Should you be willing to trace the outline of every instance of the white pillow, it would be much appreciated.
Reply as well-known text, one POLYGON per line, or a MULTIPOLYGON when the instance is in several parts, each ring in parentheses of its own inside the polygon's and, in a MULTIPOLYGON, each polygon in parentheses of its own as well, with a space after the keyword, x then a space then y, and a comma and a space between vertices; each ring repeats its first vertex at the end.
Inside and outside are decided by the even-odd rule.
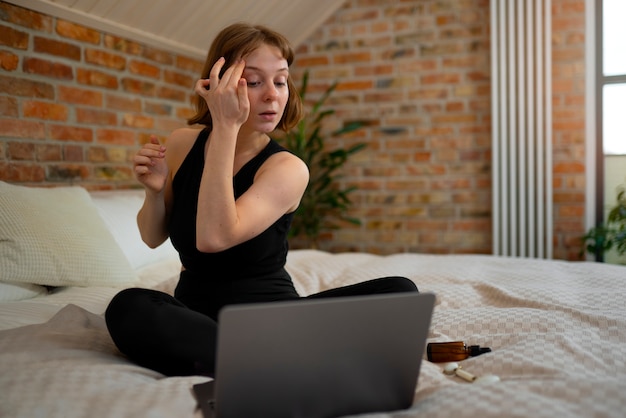
POLYGON ((155 249, 151 249, 142 241, 137 224, 136 217, 144 201, 145 193, 142 188, 139 190, 119 190, 90 192, 91 197, 105 223, 134 270, 162 261, 166 259, 178 259, 178 254, 172 245, 169 239, 155 249))
POLYGON ((0 182, 0 281, 16 283, 28 283, 53 286, 118 286, 132 284, 138 278, 100 216, 87 191, 79 187, 38 188, 21 186, 0 182))
POLYGON ((22 284, 14 283, 16 284, 0 282, 0 302, 12 301, 16 301, 33 298, 40 295, 44 295, 48 293, 48 291, 45 287, 28 283, 22 284))

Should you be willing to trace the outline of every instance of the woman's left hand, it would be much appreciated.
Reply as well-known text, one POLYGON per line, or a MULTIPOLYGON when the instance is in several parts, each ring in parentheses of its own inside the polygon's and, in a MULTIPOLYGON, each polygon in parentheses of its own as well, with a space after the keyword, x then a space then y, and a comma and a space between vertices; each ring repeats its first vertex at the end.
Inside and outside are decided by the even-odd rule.
POLYGON ((241 60, 226 70, 220 80, 219 74, 225 62, 224 58, 220 58, 214 65, 211 70, 209 79, 202 79, 197 81, 195 88, 195 92, 205 100, 208 106, 213 123, 214 129, 217 124, 223 123, 227 125, 235 125, 237 129, 247 120, 250 109, 250 105, 247 92, 247 84, 246 80, 242 78, 243 71, 245 67, 245 62, 241 60))

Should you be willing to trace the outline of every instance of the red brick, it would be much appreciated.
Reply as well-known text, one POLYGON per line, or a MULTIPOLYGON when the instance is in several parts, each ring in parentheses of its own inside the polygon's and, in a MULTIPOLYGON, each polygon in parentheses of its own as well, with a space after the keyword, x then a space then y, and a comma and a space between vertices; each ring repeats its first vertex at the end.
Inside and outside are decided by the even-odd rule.
POLYGON ((139 61, 135 60, 132 60, 129 65, 129 71, 134 74, 156 79, 160 78, 161 71, 160 68, 154 65, 139 61))
POLYGON ((323 55, 321 56, 314 56, 303 58, 296 58, 295 65, 297 67, 306 68, 318 66, 327 66, 330 62, 328 56, 323 55))
POLYGON ((9 94, 15 96, 30 97, 46 99, 54 99, 54 88, 51 84, 17 77, 7 77, 0 75, 0 93, 9 94))
POLYGON ((51 139, 57 140, 77 142, 83 142, 87 143, 93 141, 93 133, 91 129, 87 128, 76 127, 65 125, 52 125, 49 129, 51 139))
POLYGON ((81 60, 81 52, 80 47, 69 43, 51 39, 38 36, 34 38, 34 51, 66 58, 77 61, 81 60))
POLYGON ((123 71, 126 67, 126 58, 123 56, 105 51, 89 48, 85 50, 85 62, 113 69, 123 71))
POLYGON ((64 20, 58 19, 56 27, 56 32, 61 36, 92 44, 99 44, 101 36, 99 32, 95 30, 73 23, 64 20))
POLYGON ((129 127, 145 129, 154 129, 154 119, 150 117, 134 114, 125 114, 123 117, 123 121, 122 126, 129 127))
POLYGON ((0 162, 0 179, 9 182, 23 183, 28 182, 41 182, 45 180, 45 168, 41 165, 24 162, 24 163, 19 162, 15 163, 4 163, 0 162))
POLYGON ((164 81, 168 83, 180 86, 185 88, 192 89, 195 83, 196 78, 187 75, 182 73, 168 70, 165 70, 163 76, 164 81))
POLYGON ((36 147, 36 155, 37 161, 47 162, 52 161, 61 161, 63 157, 62 151, 62 147, 57 144, 38 144, 36 147))
POLYGON ((52 24, 52 17, 40 14, 40 13, 33 11, 4 2, 0 2, 1 19, 27 28, 44 32, 51 32, 52 24))
POLYGON ((19 60, 18 56, 10 52, 6 51, 0 51, 0 68, 7 71, 14 71, 18 68, 19 60))
POLYGON ((140 55, 144 48, 141 44, 132 41, 127 39, 110 35, 104 35, 104 44, 107 48, 112 49, 125 54, 132 55, 140 55))
POLYGON ((28 47, 29 37, 28 33, 17 30, 4 25, 0 25, 0 45, 4 45, 13 48, 21 50, 26 50, 28 47))
POLYGON ((66 121, 68 117, 68 108, 64 105, 53 103, 37 101, 25 101, 23 104, 23 114, 25 117, 59 121, 66 121))
POLYGON ((109 144, 122 145, 133 146, 135 143, 135 133, 127 130, 109 129, 97 129, 96 135, 97 143, 102 144, 109 144))
POLYGON ((25 160, 30 161, 34 160, 35 154, 35 145, 32 143, 20 141, 21 142, 9 142, 8 147, 7 154, 10 160, 25 160))
POLYGON ((113 110, 119 110, 123 111, 140 112, 142 109, 142 105, 140 99, 129 96, 116 95, 112 94, 106 94, 106 108, 113 110))
POLYGON ((166 65, 168 66, 174 64, 174 59, 171 53, 166 51, 148 46, 148 47, 144 48, 142 52, 142 56, 150 60, 158 63, 162 65, 166 65))
POLYGON ((45 138, 45 126, 42 122, 28 121, 20 119, 0 119, 0 137, 10 137, 34 139, 41 139, 45 138))
POLYGON ((113 126, 117 125, 117 114, 113 112, 105 110, 99 109, 79 108, 75 108, 76 116, 76 121, 81 124, 92 124, 106 126, 113 126))
POLYGON ((73 79, 73 69, 68 65, 56 62, 54 62, 37 58, 25 58, 23 64, 23 69, 25 73, 32 73, 57 79, 69 80, 73 79))
POLYGON ((156 91, 156 87, 154 83, 142 81, 137 79, 127 78, 123 78, 121 82, 124 90, 129 93, 138 94, 144 96, 154 96, 156 91))
POLYGON ((10 117, 18 117, 18 103, 16 98, 12 97, 0 96, 0 115, 10 117))
POLYGON ((103 94, 98 91, 60 85, 58 88, 58 101, 74 104, 79 104, 100 107, 103 105, 103 94))
POLYGON ((156 91, 156 95, 158 98, 175 101, 181 102, 185 102, 187 99, 187 95, 185 91, 178 90, 178 89, 161 86, 156 91))
POLYGON ((77 162, 84 162, 84 150, 83 146, 79 145, 74 145, 68 144, 63 147, 63 151, 64 161, 77 162))
POLYGON ((81 84, 93 86, 101 87, 109 89, 117 89, 119 85, 117 77, 107 73, 95 70, 81 69, 77 69, 77 81, 81 84))
POLYGON ((333 63, 338 64, 345 64, 350 63, 350 64, 362 62, 367 62, 371 61, 371 52, 356 52, 352 53, 344 53, 333 56, 333 63))
POLYGON ((176 67, 182 70, 188 71, 198 76, 199 77, 204 66, 204 62, 199 60, 179 55, 176 58, 176 67))

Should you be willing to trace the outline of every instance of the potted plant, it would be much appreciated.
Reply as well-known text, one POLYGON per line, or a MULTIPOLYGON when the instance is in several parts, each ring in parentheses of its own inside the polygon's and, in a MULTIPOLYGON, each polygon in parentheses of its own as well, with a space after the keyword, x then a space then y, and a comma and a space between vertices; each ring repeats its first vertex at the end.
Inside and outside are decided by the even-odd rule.
MULTIPOLYGON (((320 235, 324 230, 338 228, 337 221, 346 221, 353 224, 361 224, 358 219, 348 216, 348 210, 351 205, 350 194, 357 188, 353 186, 343 187, 337 182, 342 176, 341 169, 351 155, 363 149, 367 144, 358 143, 347 148, 338 147, 330 150, 326 142, 327 137, 336 137, 355 131, 364 125, 359 122, 350 123, 325 135, 323 124, 326 118, 334 114, 334 110, 323 106, 337 86, 336 82, 331 85, 313 105, 296 127, 284 135, 281 140, 284 146, 303 160, 309 168, 310 180, 295 216, 291 228, 291 236, 303 238, 309 247, 317 248, 320 235)), ((302 83, 299 93, 304 103, 308 82, 309 74, 307 70, 303 76, 302 83)))
POLYGON ((610 209, 606 222, 590 229, 583 237, 585 248, 588 253, 598 255, 601 257, 610 250, 615 249, 619 256, 626 254, 626 186, 619 186, 616 205, 610 209))

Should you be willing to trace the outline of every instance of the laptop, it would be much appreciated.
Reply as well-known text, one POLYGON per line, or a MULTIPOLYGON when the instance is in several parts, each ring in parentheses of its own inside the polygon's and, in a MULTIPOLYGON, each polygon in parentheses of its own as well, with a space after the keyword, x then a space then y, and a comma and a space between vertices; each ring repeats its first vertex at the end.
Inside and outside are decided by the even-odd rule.
POLYGON ((435 295, 431 293, 394 293, 381 295, 341 297, 324 299, 303 299, 294 301, 236 305, 226 307, 220 311, 215 380, 193 386, 205 418, 302 417, 318 418, 406 409, 412 405, 435 302, 435 295))

